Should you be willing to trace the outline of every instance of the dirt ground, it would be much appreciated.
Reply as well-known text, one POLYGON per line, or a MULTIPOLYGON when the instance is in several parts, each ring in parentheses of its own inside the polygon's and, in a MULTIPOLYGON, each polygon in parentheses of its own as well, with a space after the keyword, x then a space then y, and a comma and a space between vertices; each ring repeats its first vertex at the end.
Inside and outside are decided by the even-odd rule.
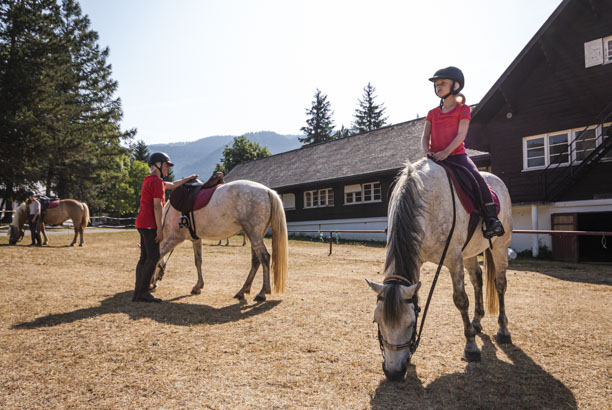
MULTIPOLYGON (((612 408, 612 265, 580 265, 542 261, 513 262, 508 273, 507 312, 514 346, 496 345, 497 317, 486 316, 477 342, 482 349, 482 362, 469 364, 460 360, 465 343, 460 316, 452 301, 452 290, 448 272, 443 269, 428 316, 421 343, 404 382, 387 383, 381 370, 381 356, 372 317, 376 298, 363 279, 381 281, 384 247, 335 244, 333 256, 327 256, 328 244, 290 240, 288 291, 257 304, 252 301, 261 286, 260 272, 245 305, 232 298, 244 281, 250 265, 250 247, 241 247, 241 237, 233 238, 231 246, 214 246, 210 240, 204 247, 205 286, 201 295, 189 296, 197 277, 190 243, 183 243, 169 260, 167 274, 156 295, 164 299, 162 304, 131 303, 135 267, 139 252, 137 231, 85 235, 85 247, 67 248, 71 236, 52 236, 48 247, 7 246, 7 236, 0 236, 0 408, 269 408, 472 408, 612 408)), ((436 267, 427 263, 422 273, 421 300, 425 300, 436 267)), ((473 310, 473 291, 468 281, 467 290, 473 310)))

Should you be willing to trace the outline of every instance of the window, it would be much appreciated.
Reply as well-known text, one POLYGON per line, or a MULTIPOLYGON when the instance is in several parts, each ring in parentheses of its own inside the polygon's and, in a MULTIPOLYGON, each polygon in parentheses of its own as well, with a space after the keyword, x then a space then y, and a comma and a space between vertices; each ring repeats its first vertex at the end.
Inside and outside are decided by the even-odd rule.
POLYGON ((596 147, 596 126, 588 129, 578 129, 574 130, 575 146, 575 160, 581 161, 585 159, 596 147))
POLYGON ((536 138, 525 139, 526 161, 524 168, 532 168, 544 166, 546 162, 545 151, 545 137, 536 137, 536 138))
POLYGON ((380 182, 373 182, 371 183, 366 183, 362 184, 350 185, 344 187, 345 197, 345 204, 350 204, 374 202, 381 202, 381 186, 380 182))
POLYGON ((603 39, 604 47, 604 54, 603 56, 604 64, 612 63, 612 36, 610 36, 603 39))
MULTIPOLYGON (((547 134, 523 138, 523 170, 536 169, 541 169, 550 165, 555 166, 567 164, 573 161, 582 161, 586 159, 590 153, 603 143, 604 140, 612 137, 612 123, 606 123, 603 127, 597 126, 592 126, 565 131, 559 131, 547 134), (570 159, 570 144, 574 145, 572 150, 570 159)), ((612 149, 603 158, 608 159, 612 159, 612 149)))
POLYGON ((285 193, 287 194, 282 194, 280 195, 283 203, 283 208, 287 210, 294 210, 295 208, 295 194, 293 193, 285 193))
MULTIPOLYGON (((612 123, 608 123, 603 126, 601 135, 602 137, 601 143, 608 140, 608 139, 612 139, 612 123)), ((612 159, 612 149, 606 153, 603 158, 608 159, 612 159)))
POLYGON ((333 189, 329 188, 324 189, 307 191, 304 192, 304 208, 308 208, 329 207, 334 206, 334 198, 333 189))

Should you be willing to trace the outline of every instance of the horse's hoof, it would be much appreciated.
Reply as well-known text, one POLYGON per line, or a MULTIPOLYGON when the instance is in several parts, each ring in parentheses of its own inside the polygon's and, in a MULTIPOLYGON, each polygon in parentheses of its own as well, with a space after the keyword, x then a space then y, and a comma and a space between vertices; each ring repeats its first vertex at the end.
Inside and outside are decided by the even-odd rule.
POLYGON ((512 344, 511 336, 508 334, 497 333, 496 338, 497 343, 500 344, 512 344))
POLYGON ((84 244, 79 244, 79 247, 82 247, 83 245, 84 244))
POLYGON ((234 298, 240 301, 244 301, 245 299, 243 294, 237 293, 239 294, 234 295, 234 298))
POLYGON ((463 354, 462 360, 466 361, 467 362, 480 362, 481 360, 481 352, 479 351, 464 351, 464 356, 463 354))
POLYGON ((191 291, 192 296, 193 295, 197 295, 201 294, 201 289, 197 288, 193 288, 191 291))
POLYGON ((260 302, 262 302, 266 300, 266 296, 264 295, 258 295, 255 297, 255 301, 260 302))
POLYGON ((476 322, 472 322, 472 324, 477 334, 482 332, 482 325, 480 323, 476 322))
POLYGON ((73 247, 74 245, 74 243, 70 244, 70 247, 73 247))

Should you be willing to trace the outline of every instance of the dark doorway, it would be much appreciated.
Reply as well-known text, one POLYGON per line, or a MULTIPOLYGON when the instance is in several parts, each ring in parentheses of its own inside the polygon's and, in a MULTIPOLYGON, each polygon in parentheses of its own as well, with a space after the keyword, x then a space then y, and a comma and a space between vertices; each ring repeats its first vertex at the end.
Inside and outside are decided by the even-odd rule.
MULTIPOLYGON (((581 262, 612 262, 612 237, 607 237, 602 241, 602 236, 578 236, 579 257, 581 262)), ((581 231, 589 231, 612 232, 612 212, 593 212, 589 213, 578 213, 578 225, 577 229, 581 231)))

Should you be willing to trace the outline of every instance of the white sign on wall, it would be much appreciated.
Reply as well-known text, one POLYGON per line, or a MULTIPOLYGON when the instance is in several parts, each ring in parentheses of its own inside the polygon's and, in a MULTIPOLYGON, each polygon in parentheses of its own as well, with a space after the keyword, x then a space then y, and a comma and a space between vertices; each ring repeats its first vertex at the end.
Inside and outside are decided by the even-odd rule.
POLYGON ((585 59, 585 68, 603 64, 603 43, 601 38, 584 43, 585 59))

